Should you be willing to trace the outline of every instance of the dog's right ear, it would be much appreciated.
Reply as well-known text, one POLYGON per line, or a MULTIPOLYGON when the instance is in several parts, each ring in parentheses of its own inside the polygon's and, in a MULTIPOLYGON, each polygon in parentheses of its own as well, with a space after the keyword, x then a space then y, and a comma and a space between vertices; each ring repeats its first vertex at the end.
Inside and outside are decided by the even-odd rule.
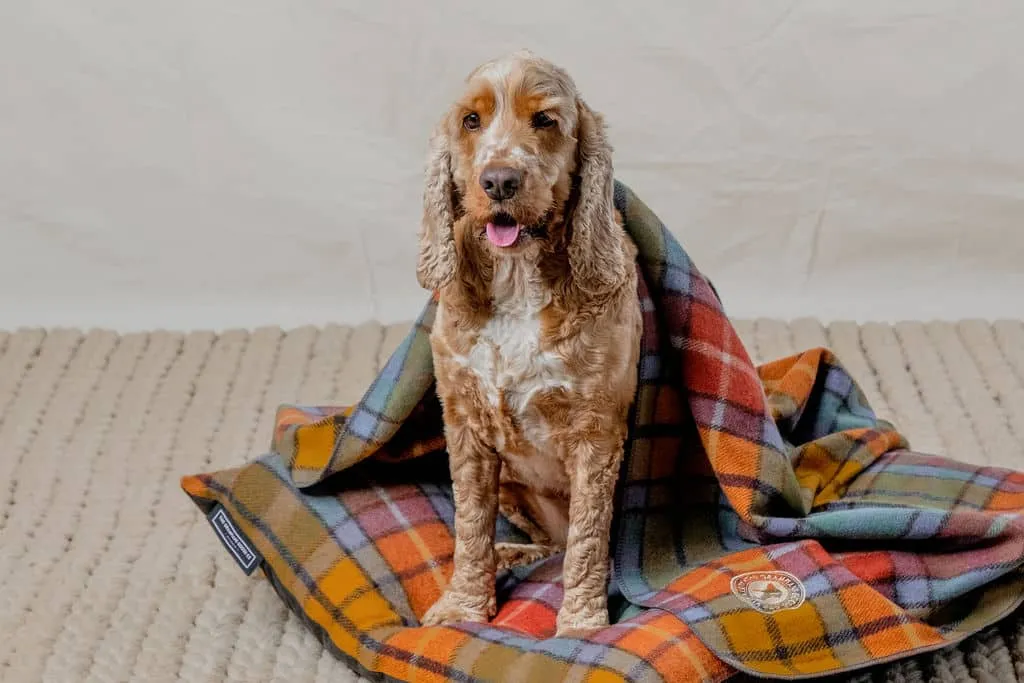
POLYGON ((454 237, 455 203, 452 173, 452 152, 445 117, 434 130, 430 142, 423 200, 423 213, 419 236, 419 250, 417 268, 418 283, 425 289, 436 291, 447 285, 454 278, 456 263, 456 251, 454 237))

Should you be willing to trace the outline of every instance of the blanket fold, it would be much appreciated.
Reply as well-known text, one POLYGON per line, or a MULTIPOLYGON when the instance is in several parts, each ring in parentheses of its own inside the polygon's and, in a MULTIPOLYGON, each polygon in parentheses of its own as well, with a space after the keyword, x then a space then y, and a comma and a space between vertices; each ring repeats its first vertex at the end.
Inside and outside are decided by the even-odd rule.
MULTIPOLYGON (((615 202, 635 243, 644 325, 638 389, 617 494, 612 541, 611 626, 583 639, 554 638, 555 617, 561 598, 560 555, 499 576, 499 612, 491 623, 422 628, 418 621, 441 592, 451 572, 453 506, 428 338, 437 298, 429 300, 411 331, 355 406, 281 406, 269 452, 241 468, 184 476, 181 485, 200 509, 216 513, 222 540, 226 523, 252 551, 281 597, 336 654, 365 675, 393 680, 536 680, 721 681, 740 670, 766 677, 797 678, 847 671, 951 645, 1008 614, 1024 599, 1024 474, 914 452, 895 427, 875 415, 855 381, 828 349, 814 349, 754 367, 713 288, 658 218, 624 184, 616 183, 615 202)), ((499 519, 499 540, 522 539, 507 520, 499 519)))

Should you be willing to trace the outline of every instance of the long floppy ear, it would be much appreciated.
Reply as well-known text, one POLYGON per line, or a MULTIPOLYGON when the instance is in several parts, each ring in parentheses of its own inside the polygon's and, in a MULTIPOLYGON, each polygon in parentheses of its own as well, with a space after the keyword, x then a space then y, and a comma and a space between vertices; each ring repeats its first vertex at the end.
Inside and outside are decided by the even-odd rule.
POLYGON ((594 112, 581 100, 577 100, 578 108, 577 154, 577 173, 579 177, 578 197, 571 224, 571 237, 568 247, 569 261, 575 286, 584 293, 594 295, 608 291, 624 281, 628 275, 626 257, 620 247, 621 231, 615 220, 613 199, 614 185, 611 147, 605 135, 603 118, 594 112))
POLYGON ((420 286, 431 291, 441 289, 453 279, 456 265, 456 251, 454 241, 454 227, 455 211, 453 195, 454 191, 451 167, 451 148, 444 120, 435 128, 430 141, 423 199, 423 212, 419 236, 419 248, 417 268, 417 278, 420 286))

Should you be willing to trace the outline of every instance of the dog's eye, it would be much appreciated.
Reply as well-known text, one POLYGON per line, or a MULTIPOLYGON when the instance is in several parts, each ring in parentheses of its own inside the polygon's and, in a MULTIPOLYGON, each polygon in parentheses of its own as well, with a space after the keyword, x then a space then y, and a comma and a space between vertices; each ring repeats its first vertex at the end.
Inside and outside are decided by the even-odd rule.
POLYGON ((544 112, 536 112, 532 118, 532 126, 535 128, 548 128, 554 125, 557 122, 544 112))
POLYGON ((480 119, 478 114, 474 113, 471 113, 466 115, 463 119, 463 125, 465 129, 470 131, 478 129, 480 126, 480 119))

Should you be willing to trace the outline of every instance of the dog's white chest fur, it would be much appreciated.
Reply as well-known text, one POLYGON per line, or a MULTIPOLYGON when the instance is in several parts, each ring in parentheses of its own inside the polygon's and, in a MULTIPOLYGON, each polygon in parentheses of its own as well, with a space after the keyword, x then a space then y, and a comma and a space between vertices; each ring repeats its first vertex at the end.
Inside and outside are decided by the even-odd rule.
POLYGON ((523 411, 536 393, 555 387, 568 387, 569 381, 560 358, 540 349, 539 336, 540 326, 538 316, 529 311, 501 312, 492 317, 481 331, 477 342, 467 358, 469 366, 478 377, 491 405, 497 408, 503 400, 507 408, 516 416, 523 417, 523 411))
MULTIPOLYGON (((561 358, 541 348, 540 329, 540 313, 550 300, 550 296, 543 287, 530 287, 527 283, 535 273, 523 272, 522 265, 501 261, 496 268, 493 286, 494 312, 479 333, 476 342, 467 355, 455 358, 456 362, 471 370, 477 377, 481 388, 496 414, 502 407, 517 420, 522 436, 542 455, 546 455, 546 426, 538 412, 530 409, 530 400, 539 393, 556 388, 572 389, 572 383, 561 358)), ((515 469, 544 470, 551 466, 562 467, 557 458, 532 458, 527 468, 525 462, 511 463, 515 469)), ((495 435, 495 446, 507 461, 526 454, 508 452, 504 437, 500 432, 495 435)), ((547 476, 551 473, 535 471, 536 476, 547 476)))

